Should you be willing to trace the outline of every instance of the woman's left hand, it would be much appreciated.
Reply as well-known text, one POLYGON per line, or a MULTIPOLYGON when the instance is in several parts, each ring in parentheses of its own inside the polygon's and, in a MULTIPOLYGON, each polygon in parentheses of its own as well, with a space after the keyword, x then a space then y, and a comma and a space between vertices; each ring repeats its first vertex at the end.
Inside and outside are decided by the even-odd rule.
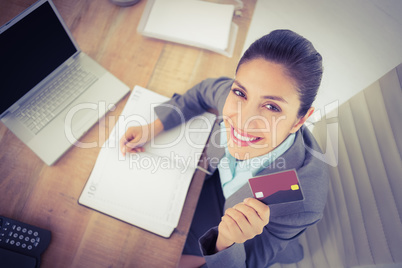
POLYGON ((269 223, 270 211, 269 207, 257 199, 251 198, 246 198, 243 202, 236 205, 232 208, 227 209, 224 216, 223 216, 218 228, 218 236, 216 244, 216 251, 220 251, 230 246, 235 243, 243 243, 248 240, 253 238, 263 232, 263 228, 269 223))

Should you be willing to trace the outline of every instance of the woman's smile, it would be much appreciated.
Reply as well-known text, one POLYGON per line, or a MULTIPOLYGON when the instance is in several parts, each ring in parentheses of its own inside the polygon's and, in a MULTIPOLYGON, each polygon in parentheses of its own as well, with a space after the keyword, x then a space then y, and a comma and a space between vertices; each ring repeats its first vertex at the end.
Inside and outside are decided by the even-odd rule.
POLYGON ((299 129, 295 126, 299 120, 297 117, 297 112, 300 106, 300 101, 292 79, 289 78, 283 66, 263 59, 255 59, 250 61, 243 63, 238 70, 230 92, 226 100, 223 110, 224 122, 227 130, 228 149, 230 154, 234 157, 240 160, 261 156, 268 153, 281 143, 291 134, 299 129))
POLYGON ((238 129, 236 129, 232 126, 230 126, 231 130, 230 136, 233 141, 239 146, 248 146, 255 143, 259 142, 259 141, 264 138, 248 134, 238 129))

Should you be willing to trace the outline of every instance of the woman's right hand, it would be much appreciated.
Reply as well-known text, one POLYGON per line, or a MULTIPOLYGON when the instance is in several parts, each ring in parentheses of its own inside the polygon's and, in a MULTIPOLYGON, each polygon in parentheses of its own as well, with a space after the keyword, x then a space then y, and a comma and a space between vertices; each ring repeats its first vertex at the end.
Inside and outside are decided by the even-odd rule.
POLYGON ((135 153, 142 152, 145 150, 142 146, 152 139, 152 138, 156 136, 163 130, 163 126, 161 121, 158 119, 151 123, 151 124, 140 126, 129 127, 125 133, 120 140, 120 149, 123 155, 127 153, 135 153))

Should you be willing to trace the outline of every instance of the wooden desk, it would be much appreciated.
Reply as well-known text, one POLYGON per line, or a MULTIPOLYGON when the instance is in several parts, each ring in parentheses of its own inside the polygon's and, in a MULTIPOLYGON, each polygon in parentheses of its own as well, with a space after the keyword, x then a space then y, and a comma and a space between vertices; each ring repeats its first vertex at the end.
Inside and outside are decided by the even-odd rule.
MULTIPOLYGON (((83 142, 97 142, 99 147, 87 149, 73 147, 54 166, 48 167, 28 148, 19 141, 4 125, 0 123, 0 214, 12 218, 48 229, 52 231, 52 242, 42 258, 42 267, 172 267, 176 267, 185 241, 203 181, 202 173, 196 175, 193 179, 178 227, 168 240, 79 205, 77 201, 95 162, 101 146, 110 132, 128 97, 118 103, 117 110, 109 113, 82 138, 83 142)), ((125 8, 118 7, 105 0, 92 0, 88 1, 76 0, 54 0, 56 6, 69 27, 82 50, 114 74, 131 88, 137 84, 169 97, 175 92, 183 93, 193 85, 208 77, 232 76, 241 54, 243 45, 256 0, 247 0, 241 17, 235 17, 234 22, 240 27, 234 56, 229 58, 208 51, 143 37, 137 33, 136 29, 146 3, 145 0, 134 6, 125 8)), ((32 0, 9 0, 0 2, 0 26, 36 1, 32 0)))

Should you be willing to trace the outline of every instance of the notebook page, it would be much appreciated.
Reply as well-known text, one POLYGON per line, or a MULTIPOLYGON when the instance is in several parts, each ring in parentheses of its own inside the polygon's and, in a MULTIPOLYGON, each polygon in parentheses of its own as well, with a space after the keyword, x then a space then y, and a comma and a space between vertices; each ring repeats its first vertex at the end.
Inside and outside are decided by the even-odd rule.
MULTIPOLYGON (((178 223, 189 186, 195 170, 195 165, 181 165, 177 160, 170 158, 171 152, 184 153, 184 158, 197 162, 204 147, 192 148, 187 144, 185 138, 164 149, 164 154, 158 155, 161 150, 151 147, 142 153, 122 155, 119 146, 119 140, 128 126, 150 123, 153 118, 153 109, 148 108, 169 99, 151 91, 137 86, 133 90, 121 115, 109 138, 105 143, 99 154, 95 166, 81 195, 79 202, 84 205, 142 228, 166 237, 169 236, 178 223)), ((162 137, 161 143, 172 138, 177 139, 175 133, 180 132, 179 128, 164 133, 167 138, 162 137)), ((199 140, 204 140, 204 146, 210 133, 206 131, 195 134, 199 140)), ((215 119, 214 114, 207 117, 215 119)))
POLYGON ((103 148, 100 154, 97 162, 80 199, 80 203, 145 229, 152 229, 152 225, 160 225, 167 226, 173 229, 177 226, 188 188, 191 181, 194 170, 189 168, 182 172, 169 163, 158 162, 160 158, 149 155, 145 153, 133 155, 125 160, 120 160, 116 161, 116 155, 120 153, 118 148, 103 148))
MULTIPOLYGON (((190 120, 184 124, 167 131, 162 132, 154 139, 143 146, 147 153, 157 155, 169 159, 175 160, 178 166, 191 167, 197 167, 198 161, 214 124, 216 116, 210 113, 205 113, 190 120)), ((153 108, 169 99, 139 86, 136 86, 131 94, 127 103, 119 118, 117 125, 111 133, 107 142, 109 147, 114 146, 119 146, 119 141, 126 131, 128 127, 133 126, 149 124, 157 118, 153 108)), ((120 154, 119 159, 124 158, 120 154)))

